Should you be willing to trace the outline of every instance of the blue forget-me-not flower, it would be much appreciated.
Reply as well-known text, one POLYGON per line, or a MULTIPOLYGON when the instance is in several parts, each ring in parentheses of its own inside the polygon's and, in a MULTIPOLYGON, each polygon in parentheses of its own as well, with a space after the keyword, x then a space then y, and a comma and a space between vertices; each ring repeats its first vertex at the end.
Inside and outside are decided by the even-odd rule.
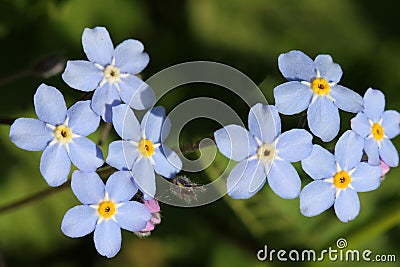
POLYGON ((289 81, 274 88, 274 96, 277 108, 280 113, 287 115, 292 115, 303 111, 308 108, 307 113, 308 124, 310 129, 313 134, 321 138, 322 141, 326 142, 330 141, 336 137, 339 131, 340 125, 340 120, 338 108, 348 112, 356 113, 362 110, 363 101, 360 95, 349 89, 338 84, 342 75, 342 70, 339 64, 335 64, 330 55, 318 55, 314 61, 309 57, 300 51, 292 51, 279 55, 278 62, 279 68, 284 77, 289 81))
POLYGON ((239 162, 232 170, 227 179, 227 187, 228 193, 232 198, 239 199, 246 199, 251 197, 261 189, 266 181, 266 177, 271 188, 276 194, 283 198, 290 199, 295 198, 299 195, 301 186, 300 178, 297 172, 290 162, 294 162, 299 161, 309 156, 312 150, 312 135, 305 130, 301 129, 293 129, 281 134, 281 122, 277 109, 271 105, 267 106, 259 103, 252 107, 249 114, 248 123, 249 131, 242 127, 237 125, 230 125, 218 130, 214 133, 216 143, 218 148, 222 154, 231 159, 239 162))
POLYGON ((364 139, 352 131, 348 129, 339 139, 335 147, 335 155, 318 145, 314 145, 311 155, 307 158, 301 161, 304 170, 314 181, 305 186, 300 195, 300 209, 302 214, 309 217, 317 215, 328 209, 333 205, 336 215, 341 221, 346 222, 355 218, 359 213, 360 207, 360 203, 357 192, 365 192, 373 190, 379 187, 382 171, 379 166, 372 166, 364 162, 360 162, 363 154, 364 139))
POLYGON ((90 101, 78 101, 67 110, 66 104, 60 91, 53 87, 42 84, 38 88, 34 96, 34 105, 39 120, 30 118, 19 118, 12 125, 10 131, 10 139, 20 148, 31 151, 36 151, 45 150, 41 156, 40 167, 41 173, 50 186, 58 186, 67 181, 71 166, 71 162, 81 170, 89 172, 94 171, 104 163, 101 150, 90 140, 86 136, 92 133, 98 128, 100 117, 94 113, 90 107, 90 101))

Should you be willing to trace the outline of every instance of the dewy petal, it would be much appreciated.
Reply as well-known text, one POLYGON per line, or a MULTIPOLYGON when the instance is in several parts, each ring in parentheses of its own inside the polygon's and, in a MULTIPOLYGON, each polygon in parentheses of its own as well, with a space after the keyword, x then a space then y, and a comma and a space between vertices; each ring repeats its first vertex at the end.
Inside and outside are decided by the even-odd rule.
POLYGON ((147 53, 143 52, 144 48, 143 44, 137 40, 130 39, 124 41, 115 48, 115 54, 114 52, 115 60, 115 64, 118 69, 123 72, 134 74, 140 73, 149 63, 149 57, 147 53))
POLYGON ((301 181, 299 176, 296 170, 290 163, 283 160, 279 160, 275 159, 272 164, 269 172, 267 175, 269 185, 274 192, 279 196, 285 199, 292 199, 298 197, 300 193, 301 185, 301 181))
POLYGON ((372 120, 373 122, 377 122, 380 120, 385 108, 385 98, 384 94, 380 91, 369 88, 366 92, 364 96, 364 112, 368 118, 372 120))
POLYGON ((142 159, 137 160, 135 164, 134 163, 133 173, 133 177, 136 184, 143 193, 149 197, 154 197, 156 190, 155 176, 154 169, 149 159, 145 157, 140 158, 142 159))
POLYGON ((349 220, 353 220, 359 214, 360 208, 360 202, 358 197, 357 192, 349 188, 346 189, 341 191, 335 202, 334 206, 335 212, 338 218, 343 222, 348 222, 349 220))
POLYGON ((287 115, 291 115, 299 113, 305 110, 310 105, 313 94, 313 92, 310 86, 303 84, 298 81, 291 81, 280 85, 274 88, 274 93, 275 103, 276 107, 280 113, 287 115))
POLYGON ((71 128, 73 133, 78 134, 82 136, 86 136, 96 131, 100 122, 100 118, 90 107, 92 101, 88 100, 86 101, 79 101, 69 108, 67 112, 67 115, 69 119, 68 127, 71 128))
POLYGON ((384 134, 390 139, 394 138, 395 137, 400 134, 400 113, 394 110, 388 110, 383 113, 381 126, 384 128, 384 134))
POLYGON ((109 165, 120 170, 131 170, 135 161, 139 155, 138 148, 129 142, 130 141, 119 140, 113 142, 109 145, 109 149, 108 154, 106 161, 109 165))
POLYGON ((94 112, 98 115, 102 117, 104 121, 108 122, 112 122, 112 108, 120 104, 120 98, 117 89, 112 85, 106 82, 104 85, 95 90, 92 100, 91 106, 94 112))
POLYGON ((333 62, 332 56, 328 55, 318 55, 315 59, 314 61, 315 67, 319 72, 321 77, 325 79, 329 82, 331 82, 338 83, 340 80, 343 73, 341 68, 339 64, 333 62))
POLYGON ((159 143, 161 139, 161 133, 166 116, 164 107, 160 106, 157 106, 146 112, 141 122, 141 129, 145 131, 145 135, 147 139, 151 140, 154 143, 159 143))
POLYGON ((66 150, 64 146, 59 144, 55 144, 47 147, 44 151, 41 157, 40 166, 40 171, 46 181, 50 186, 55 187, 60 185, 67 181, 69 172, 70 172, 71 162, 69 158, 66 150))
POLYGON ((78 60, 72 61, 68 60, 66 66, 65 70, 62 75, 62 79, 71 87, 78 90, 87 92, 95 90, 99 85, 103 78, 103 74, 101 70, 95 66, 93 62, 86 61, 82 60, 78 60))
POLYGON ((321 180, 317 180, 310 183, 304 187, 300 194, 300 210, 303 215, 309 217, 315 216, 320 214, 331 207, 333 205, 335 198, 335 194, 336 190, 333 184, 321 180))
POLYGON ((122 206, 119 207, 117 212, 115 216, 117 221, 118 225, 122 228, 129 231, 136 232, 141 230, 146 227, 147 222, 152 218, 150 211, 146 208, 144 204, 134 201, 130 201, 128 202, 124 202, 122 206))
POLYGON ((336 172, 336 165, 334 155, 325 149, 318 145, 313 145, 313 149, 311 155, 307 158, 301 161, 302 167, 305 172, 312 178, 315 180, 333 177, 336 172))
POLYGON ((66 235, 72 238, 82 237, 92 232, 95 228, 98 217, 97 211, 94 209, 86 205, 80 205, 72 208, 67 211, 62 221, 61 228, 62 232, 66 235))
POLYGON ((121 79, 119 83, 120 90, 120 96, 123 102, 127 103, 131 107, 136 110, 141 110, 149 108, 153 106, 156 102, 156 98, 154 93, 150 86, 137 77, 133 75, 129 75, 128 77, 121 79))
POLYGON ((154 153, 152 156, 155 162, 154 169, 158 174, 166 178, 171 178, 175 177, 177 173, 181 170, 182 166, 182 162, 176 153, 173 151, 168 147, 164 145, 156 148, 155 147, 154 153))
POLYGON ((251 108, 249 113, 248 120, 249 129, 250 133, 258 137, 264 143, 272 143, 276 137, 280 135, 281 131, 281 121, 277 110, 275 106, 271 105, 262 105, 260 102, 251 108))
POLYGON ((363 98, 357 93, 353 91, 352 90, 340 85, 336 85, 331 87, 330 94, 335 100, 334 103, 338 108, 347 112, 357 113, 363 110, 363 98))
POLYGON ((38 88, 34 96, 34 104, 36 113, 41 121, 48 123, 52 125, 56 125, 63 124, 65 121, 67 113, 67 110, 63 95, 62 96, 61 92, 54 87, 48 86, 42 83, 38 88))
POLYGON ((85 28, 82 37, 82 43, 84 51, 90 61, 97 63, 103 66, 105 66, 111 63, 114 52, 114 47, 108 32, 105 27, 96 27, 93 29, 85 28))
POLYGON ((334 105, 332 101, 326 97, 318 97, 309 107, 307 113, 308 124, 310 129, 313 134, 321 138, 321 141, 328 142, 334 139, 337 135, 339 131, 340 125, 340 120, 338 108, 334 105))
POLYGON ((351 119, 351 127, 353 131, 354 131, 362 137, 364 138, 371 134, 371 126, 368 120, 368 119, 363 112, 359 112, 355 117, 351 119))
POLYGON ((94 241, 96 249, 98 253, 109 258, 113 257, 120 251, 122 239, 121 234, 121 230, 117 223, 112 220, 108 219, 109 220, 104 220, 96 226, 94 233, 94 241))
POLYGON ((17 118, 11 126, 9 135, 10 139, 17 147, 30 151, 37 151, 44 150, 48 144, 53 138, 53 131, 43 122, 35 119, 27 118, 17 118))
POLYGON ((335 149, 335 159, 337 163, 339 163, 340 167, 345 170, 348 171, 355 167, 361 160, 363 154, 364 142, 363 138, 356 134, 354 131, 348 130, 341 136, 336 144, 335 149))
POLYGON ((78 200, 84 204, 89 205, 96 205, 100 203, 104 199, 105 193, 104 187, 104 183, 96 172, 83 172, 77 170, 73 172, 71 180, 71 188, 78 200))
POLYGON ((141 128, 139 123, 136 117, 133 112, 127 104, 121 104, 112 108, 112 120, 114 128, 120 137, 125 140, 130 140, 139 141, 141 137, 141 128))
POLYGON ((227 179, 227 189, 228 195, 235 199, 247 199, 251 197, 255 194, 262 188, 265 183, 266 179, 266 175, 264 165, 258 160, 243 160, 234 167, 229 175, 227 179))
POLYGON ((364 150, 368 157, 368 163, 371 165, 377 166, 380 164, 379 151, 378 144, 375 140, 374 138, 367 138, 365 139, 364 150))
POLYGON ((278 58, 278 65, 280 70, 282 74, 286 79, 290 81, 294 80, 301 81, 311 81, 311 79, 315 77, 315 72, 313 60, 301 51, 294 50, 287 53, 280 54, 278 58))
MULTIPOLYGON (((136 193, 138 189, 135 184, 131 182, 132 175, 130 171, 118 171, 109 176, 105 188, 105 189, 108 194, 110 200, 117 203, 125 202, 130 200, 136 193)), ((118 211, 119 213, 119 208, 118 211)))
POLYGON ((231 159, 236 161, 240 161, 256 153, 258 145, 254 138, 247 130, 240 126, 236 125, 228 125, 214 132, 215 141, 218 148, 223 155, 231 159))
POLYGON ((397 151, 395 147, 391 141, 389 139, 385 138, 381 141, 381 146, 379 150, 380 157, 382 158, 382 159, 388 166, 393 167, 397 167, 399 163, 399 156, 397 151))
POLYGON ((283 133, 279 136, 277 141, 276 148, 278 152, 278 156, 289 162, 296 162, 304 159, 308 157, 311 153, 313 149, 312 139, 312 135, 305 130, 301 129, 293 129, 283 133))
POLYGON ((357 165, 355 170, 353 174, 351 176, 351 184, 356 191, 359 192, 365 192, 374 190, 378 188, 380 184, 380 178, 382 174, 382 170, 381 170, 380 166, 372 166, 366 163, 362 162, 361 163, 357 165))
POLYGON ((93 142, 85 137, 75 137, 69 144, 69 157, 74 165, 79 169, 86 172, 91 172, 96 171, 97 168, 103 165, 104 162, 102 152, 98 146, 93 142))

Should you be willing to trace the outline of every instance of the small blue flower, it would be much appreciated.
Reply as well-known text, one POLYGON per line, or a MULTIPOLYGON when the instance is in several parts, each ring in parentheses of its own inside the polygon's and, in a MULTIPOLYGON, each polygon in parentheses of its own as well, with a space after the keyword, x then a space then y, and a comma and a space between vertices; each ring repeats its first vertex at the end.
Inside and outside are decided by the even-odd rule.
POLYGON ((120 104, 121 100, 135 109, 141 110, 151 107, 155 101, 155 97, 154 93, 150 87, 134 75, 141 72, 147 65, 149 61, 149 57, 147 53, 143 52, 144 48, 141 42, 132 39, 126 40, 120 44, 115 49, 108 32, 105 27, 96 27, 92 29, 85 28, 82 37, 83 48, 89 61, 80 60, 72 61, 68 61, 65 71, 62 75, 63 80, 71 87, 83 91, 95 91, 92 100, 92 109, 107 122, 111 121, 112 117, 112 107, 120 104))
POLYGON ((10 137, 11 141, 21 148, 30 151, 37 151, 44 150, 40 163, 40 170, 42 175, 50 186, 58 186, 67 181, 71 166, 71 162, 81 170, 89 172, 94 171, 103 164, 103 158, 101 150, 90 140, 85 137, 94 132, 99 125, 100 119, 90 108, 90 101, 80 101, 76 103, 67 110, 65 101, 61 93, 55 88, 43 84, 38 87, 34 97, 34 104, 39 120, 30 118, 19 118, 12 125, 10 129, 10 137))
POLYGON ((364 162, 360 162, 363 154, 363 146, 364 142, 362 138, 352 131, 348 129, 339 139, 335 148, 335 155, 318 145, 314 145, 311 155, 307 158, 301 161, 304 170, 314 181, 305 186, 300 195, 300 209, 302 214, 308 217, 316 216, 334 205, 335 212, 340 221, 347 222, 353 219, 359 214, 360 204, 357 192, 365 192, 374 190, 379 187, 382 171, 379 166, 372 166, 364 162))
POLYGON ((284 77, 289 81, 276 87, 274 91, 276 106, 279 112, 286 115, 292 115, 303 111, 308 108, 307 113, 308 124, 310 129, 313 134, 321 138, 322 141, 326 142, 330 141, 336 137, 339 131, 340 125, 340 120, 338 108, 348 112, 356 113, 362 110, 363 101, 360 95, 349 89, 338 84, 342 75, 341 67, 332 60, 331 56, 327 55, 318 55, 314 61, 309 57, 300 51, 291 51, 285 54, 281 54, 278 59, 279 68, 284 77))
POLYGON ((151 218, 151 214, 144 204, 134 201, 128 201, 137 193, 137 188, 130 180, 131 176, 129 172, 118 171, 111 175, 105 185, 96 172, 86 173, 78 171, 74 171, 71 182, 71 186, 73 191, 76 196, 83 204, 72 208, 67 211, 62 221, 61 229, 64 234, 70 237, 75 238, 84 236, 94 231, 94 241, 97 251, 102 255, 110 258, 116 255, 120 251, 122 241, 121 234, 121 228, 132 232, 136 232, 142 230, 151 218))
POLYGON ((266 181, 266 177, 271 188, 276 194, 283 198, 289 199, 296 198, 300 192, 301 183, 300 178, 296 170, 290 163, 302 160, 311 154, 312 147, 312 135, 305 130, 301 129, 294 129, 281 134, 281 122, 276 108, 271 105, 267 106, 259 103, 251 108, 248 119, 248 124, 250 132, 238 125, 230 125, 218 130, 214 133, 216 144, 222 154, 231 159, 239 162, 232 170, 227 179, 227 187, 228 193, 232 198, 239 199, 246 199, 251 197, 261 189, 266 181))
POLYGON ((380 157, 389 167, 396 167, 399 162, 399 157, 396 148, 390 140, 400 134, 400 113, 394 110, 390 110, 384 111, 385 107, 385 99, 384 94, 380 91, 369 88, 364 96, 364 110, 356 115, 351 121, 351 129, 365 139, 364 149, 368 157, 368 163, 372 165, 380 165, 380 157))
POLYGON ((155 107, 147 112, 143 118, 140 125, 132 110, 126 104, 122 104, 113 108, 113 114, 112 121, 116 131, 122 140, 112 142, 109 147, 109 153, 106 162, 110 165, 120 170, 131 170, 135 182, 144 195, 147 200, 153 198, 156 191, 155 176, 154 170, 158 174, 168 178, 173 178, 182 169, 182 162, 175 152, 163 144, 170 131, 171 123, 165 114, 165 109, 161 106, 155 107))

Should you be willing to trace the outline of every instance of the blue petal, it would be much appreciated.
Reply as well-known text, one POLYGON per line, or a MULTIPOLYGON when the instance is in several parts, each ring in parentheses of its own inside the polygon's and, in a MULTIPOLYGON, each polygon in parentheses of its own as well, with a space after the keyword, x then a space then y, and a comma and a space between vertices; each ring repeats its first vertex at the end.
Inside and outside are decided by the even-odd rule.
POLYGON ((256 142, 253 137, 247 130, 240 126, 236 125, 229 125, 214 132, 215 141, 218 148, 223 155, 227 157, 236 161, 240 161, 247 157, 256 153, 258 147, 256 142))
POLYGON ((130 140, 139 141, 141 138, 141 128, 139 123, 136 117, 133 112, 128 105, 124 104, 120 104, 120 105, 113 107, 112 112, 113 112, 112 117, 113 126, 120 137, 125 140, 130 140))
POLYGON ((379 152, 380 156, 385 163, 389 166, 392 167, 397 167, 399 163, 399 156, 397 151, 395 147, 391 141, 389 139, 385 138, 381 140, 381 146, 379 150, 379 152))
POLYGON ((365 138, 370 134, 371 134, 371 126, 367 118, 364 113, 360 112, 355 117, 351 119, 351 127, 353 131, 354 131, 362 137, 365 138))
POLYGON ((361 160, 363 154, 364 142, 363 138, 356 134, 354 131, 348 130, 341 136, 336 144, 335 149, 335 160, 339 164, 341 168, 348 171, 355 167, 361 160))
POLYGON ((150 212, 145 206, 145 205, 138 202, 132 201, 124 202, 123 205, 118 208, 118 211, 115 216, 117 221, 118 225, 122 228, 129 231, 136 232, 144 229, 147 223, 152 217, 150 212))
POLYGON ((43 122, 35 119, 27 118, 19 118, 11 125, 9 137, 14 144, 20 148, 30 151, 37 151, 44 150, 48 144, 53 138, 53 131, 43 122))
POLYGON ((36 113, 41 121, 48 123, 55 126, 64 123, 67 115, 67 110, 63 95, 62 96, 61 92, 54 87, 48 86, 42 83, 38 88, 34 96, 34 104, 36 113))
POLYGON ((376 166, 380 164, 379 151, 378 144, 375 140, 375 139, 371 137, 372 138, 367 138, 365 139, 364 150, 368 157, 368 162, 370 165, 374 165, 376 166))
POLYGON ((313 149, 312 139, 312 135, 305 130, 301 129, 293 129, 283 133, 279 136, 277 141, 276 148, 278 152, 278 156, 289 162, 296 162, 304 159, 308 157, 311 153, 313 149))
POLYGON ((310 86, 303 84, 297 81, 292 81, 280 85, 274 88, 274 93, 275 103, 276 107, 280 113, 287 115, 291 115, 299 113, 305 110, 310 104, 313 95, 313 91, 311 90, 310 86))
POLYGON ((340 120, 338 108, 334 105, 332 101, 326 97, 317 97, 317 99, 309 106, 307 114, 308 124, 310 129, 313 134, 321 138, 321 141, 328 142, 334 139, 337 135, 339 131, 340 125, 340 120))
POLYGON ((84 137, 75 137, 69 144, 69 157, 74 165, 79 169, 83 171, 88 172, 96 171, 97 168, 104 164, 102 152, 98 146, 90 140, 84 137))
POLYGON ((143 193, 150 197, 154 197, 156 190, 155 176, 154 169, 149 159, 145 157, 141 157, 143 158, 138 159, 134 165, 134 167, 132 171, 133 173, 133 177, 136 184, 143 193))
POLYGON ((390 139, 394 138, 395 137, 400 134, 400 113, 394 110, 388 110, 383 113, 381 126, 384 128, 384 134, 390 139))
POLYGON ((143 44, 139 41, 130 39, 131 40, 126 40, 120 44, 115 48, 115 66, 119 68, 122 72, 134 74, 140 73, 149 63, 149 57, 147 53, 143 52, 144 48, 143 44))
POLYGON ((382 169, 378 166, 372 166, 366 163, 362 162, 361 163, 357 165, 355 170, 353 174, 351 176, 351 184, 356 191, 359 192, 365 192, 374 190, 378 188, 380 184, 380 178, 382 174, 382 169))
POLYGON ((364 112, 368 118, 372 120, 374 122, 378 122, 380 119, 384 111, 385 105, 385 98, 384 94, 380 91, 369 88, 366 92, 364 96, 364 108, 365 106, 364 112))
POLYGON ((72 208, 67 211, 62 221, 61 228, 62 232, 66 235, 72 238, 82 237, 90 233, 95 229, 98 217, 97 210, 86 205, 80 205, 72 208))
POLYGON ((151 140, 154 143, 159 143, 161 139, 161 133, 163 129, 163 125, 166 118, 165 111, 164 107, 160 106, 157 106, 148 111, 144 116, 141 123, 141 129, 145 131, 146 140, 147 139, 151 140))
POLYGON ((299 176, 296 170, 290 163, 283 160, 275 159, 272 164, 270 170, 267 174, 268 183, 272 190, 279 196, 285 199, 292 199, 298 197, 300 193, 301 185, 301 181, 299 176))
POLYGON ((335 212, 338 218, 343 222, 348 222, 349 220, 353 220, 359 214, 360 208, 360 204, 357 192, 351 189, 347 188, 347 189, 341 191, 339 195, 336 199, 334 206, 335 212))
POLYGON ((70 172, 71 162, 69 158, 66 150, 64 146, 59 144, 55 144, 47 147, 44 151, 41 157, 40 165, 40 169, 41 173, 45 179, 49 186, 55 187, 61 185, 67 181, 69 172, 70 172))
POLYGON ((317 180, 310 183, 304 187, 300 194, 300 210, 303 215, 309 217, 315 216, 320 214, 331 207, 333 205, 335 198, 335 194, 336 190, 333 184, 326 182, 322 180, 317 180))
POLYGON ((302 167, 305 172, 312 178, 315 180, 333 177, 336 172, 336 165, 334 156, 330 152, 318 145, 313 145, 313 149, 311 155, 307 158, 301 161, 302 167))
POLYGON ((94 233, 94 241, 96 249, 98 253, 109 258, 113 257, 120 251, 122 239, 121 234, 121 230, 117 223, 112 220, 108 219, 103 221, 96 226, 94 233))
POLYGON ((236 165, 231 171, 227 179, 227 187, 228 195, 235 199, 247 199, 251 197, 255 194, 262 188, 265 183, 266 179, 266 175, 264 165, 258 160, 243 160, 236 165))
POLYGON ((278 60, 278 65, 281 72, 286 79, 290 81, 292 80, 303 81, 311 81, 311 79, 315 77, 315 72, 313 60, 301 51, 294 50, 283 54, 279 55, 278 60))
POLYGON ((119 84, 120 92, 120 96, 122 101, 126 103, 136 110, 141 110, 146 109, 151 107, 155 104, 156 100, 155 94, 151 88, 144 82, 135 76, 130 74, 129 76, 120 80, 119 84))
POLYGON ((320 77, 324 78, 325 79, 329 82, 333 82, 338 83, 340 80, 343 73, 341 68, 339 64, 333 62, 333 58, 329 55, 318 55, 315 59, 314 61, 315 67, 320 73, 320 77))
POLYGON ((90 106, 92 101, 88 100, 86 101, 79 101, 69 108, 67 112, 67 115, 69 119, 68 127, 70 127, 73 133, 78 134, 82 136, 86 136, 96 131, 99 125, 100 121, 100 117, 95 113, 93 111, 90 106))
POLYGON ((117 203, 125 202, 130 200, 136 193, 138 189, 135 184, 131 182, 132 175, 130 171, 118 171, 109 176, 105 188, 105 189, 110 199, 111 200, 117 203))
POLYGON ((115 87, 109 83, 105 83, 104 85, 95 90, 94 94, 93 94, 91 106, 94 112, 98 115, 102 117, 104 121, 108 122, 112 122, 112 108, 120 104, 120 98, 118 93, 115 87))
POLYGON ((111 39, 107 30, 103 27, 96 27, 93 29, 85 28, 82 37, 82 43, 84 51, 90 61, 101 64, 99 65, 105 66, 111 63, 114 52, 114 48, 111 39))
POLYGON ((334 103, 338 108, 347 112, 357 113, 363 110, 363 98, 357 93, 353 91, 352 90, 340 85, 336 85, 336 86, 331 87, 330 94, 335 100, 334 103))
POLYGON ((132 144, 128 141, 119 140, 111 143, 109 146, 108 156, 107 157, 106 162, 113 167, 119 170, 131 170, 135 161, 139 155, 138 148, 132 144))
POLYGON ((73 172, 71 180, 71 188, 78 200, 84 204, 89 205, 96 205, 103 201, 105 196, 104 183, 96 172, 82 172, 77 170, 73 172))
POLYGON ((153 158, 155 163, 154 168, 155 171, 160 175, 167 178, 171 178, 175 177, 177 173, 181 170, 182 166, 182 162, 177 154, 168 147, 164 145, 165 146, 155 148, 154 153, 151 158, 153 158))
POLYGON ((67 61, 66 67, 64 72, 62 75, 62 79, 71 87, 75 89, 87 92, 95 90, 98 87, 104 76, 102 71, 98 68, 92 62, 81 60, 74 61, 67 61))
POLYGON ((260 102, 251 108, 249 113, 248 120, 249 129, 250 133, 256 136, 264 143, 272 143, 276 137, 280 135, 281 131, 281 121, 277 110, 275 106, 271 105, 262 105, 260 102))

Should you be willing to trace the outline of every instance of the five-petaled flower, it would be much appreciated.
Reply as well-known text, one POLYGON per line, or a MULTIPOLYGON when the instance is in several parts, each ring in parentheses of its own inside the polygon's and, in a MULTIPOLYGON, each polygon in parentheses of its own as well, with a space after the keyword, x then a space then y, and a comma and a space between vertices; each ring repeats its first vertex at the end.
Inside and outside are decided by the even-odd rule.
POLYGON ((333 205, 336 215, 341 221, 346 222, 353 219, 359 214, 360 204, 357 192, 365 192, 374 190, 379 187, 382 171, 379 166, 372 166, 364 162, 360 162, 362 157, 364 140, 358 135, 349 129, 339 139, 335 147, 335 155, 318 145, 314 145, 311 155, 307 158, 301 161, 303 170, 315 180, 305 186, 300 195, 300 209, 302 214, 309 217, 317 215, 328 209, 333 205))
POLYGON ((318 55, 314 61, 309 57, 300 51, 292 51, 279 55, 278 62, 279 68, 284 77, 289 81, 276 87, 274 91, 276 106, 279 112, 286 115, 292 115, 303 111, 308 108, 307 113, 308 124, 310 129, 313 134, 321 138, 322 141, 326 142, 330 141, 336 137, 339 131, 340 125, 340 120, 338 108, 348 112, 356 113, 362 110, 363 101, 360 95, 349 89, 338 84, 342 75, 341 67, 332 60, 331 56, 327 55, 318 55))
POLYGON ((154 93, 150 87, 134 75, 141 72, 147 65, 149 61, 149 57, 147 53, 143 52, 144 48, 141 42, 132 39, 126 40, 120 44, 115 49, 108 32, 105 27, 96 27, 93 29, 85 29, 82 36, 82 42, 84 51, 89 61, 80 60, 68 61, 65 71, 62 75, 63 80, 71 87, 82 91, 95 91, 93 96, 91 105, 93 110, 106 121, 111 121, 112 117, 112 107, 120 104, 121 100, 131 106, 132 108, 140 110, 148 108, 154 104, 155 98, 154 93))
POLYGON ((384 111, 385 107, 385 99, 384 94, 380 91, 369 88, 364 96, 364 110, 356 115, 351 121, 351 129, 365 139, 364 149, 368 157, 368 163, 372 165, 380 165, 380 157, 389 167, 396 167, 399 162, 399 157, 396 149, 390 139, 396 137, 400 132, 400 113, 394 110, 390 110, 384 111))
POLYGON ((165 178, 173 178, 182 169, 182 163, 178 155, 163 143, 169 133, 171 125, 169 118, 166 119, 165 110, 162 106, 155 107, 148 111, 143 118, 140 125, 129 105, 122 104, 113 108, 113 115, 112 120, 115 130, 122 139, 111 143, 109 147, 109 153, 106 162, 110 165, 120 170, 131 170, 133 179, 139 188, 144 194, 145 200, 154 197, 156 191, 155 176, 154 171, 165 178))
POLYGON ((227 187, 228 193, 232 198, 241 199, 250 198, 261 189, 265 182, 267 176, 269 185, 274 192, 281 197, 289 199, 297 197, 300 192, 301 182, 297 170, 289 163, 299 161, 309 156, 312 150, 312 135, 305 130, 301 129, 293 129, 281 134, 281 122, 276 108, 271 105, 267 106, 259 103, 251 108, 248 119, 248 125, 250 132, 238 125, 228 125, 221 129, 217 130, 214 134, 217 146, 223 155, 235 161, 240 161, 232 170, 227 181, 227 187))
POLYGON ((50 186, 58 186, 67 181, 70 172, 71 162, 81 170, 89 172, 94 171, 103 164, 103 158, 101 150, 90 140, 85 137, 92 133, 97 129, 100 120, 99 116, 94 113, 90 107, 90 101, 78 101, 67 110, 66 104, 62 95, 56 88, 43 84, 38 87, 34 97, 34 105, 39 120, 30 118, 19 118, 12 125, 10 131, 10 139, 20 148, 31 151, 37 151, 44 150, 40 163, 40 170, 42 175, 50 186))
POLYGON ((64 234, 70 237, 75 238, 84 236, 94 231, 94 242, 97 250, 100 254, 109 258, 115 256, 120 250, 122 241, 121 234, 121 228, 133 232, 139 231, 145 227, 147 223, 151 218, 151 214, 144 204, 134 201, 130 201, 137 191, 137 187, 131 182, 131 176, 129 172, 123 171, 118 171, 111 175, 105 185, 96 172, 86 173, 78 171, 74 171, 71 182, 72 189, 78 200, 84 203, 68 210, 65 215, 62 222, 61 229, 64 234))

